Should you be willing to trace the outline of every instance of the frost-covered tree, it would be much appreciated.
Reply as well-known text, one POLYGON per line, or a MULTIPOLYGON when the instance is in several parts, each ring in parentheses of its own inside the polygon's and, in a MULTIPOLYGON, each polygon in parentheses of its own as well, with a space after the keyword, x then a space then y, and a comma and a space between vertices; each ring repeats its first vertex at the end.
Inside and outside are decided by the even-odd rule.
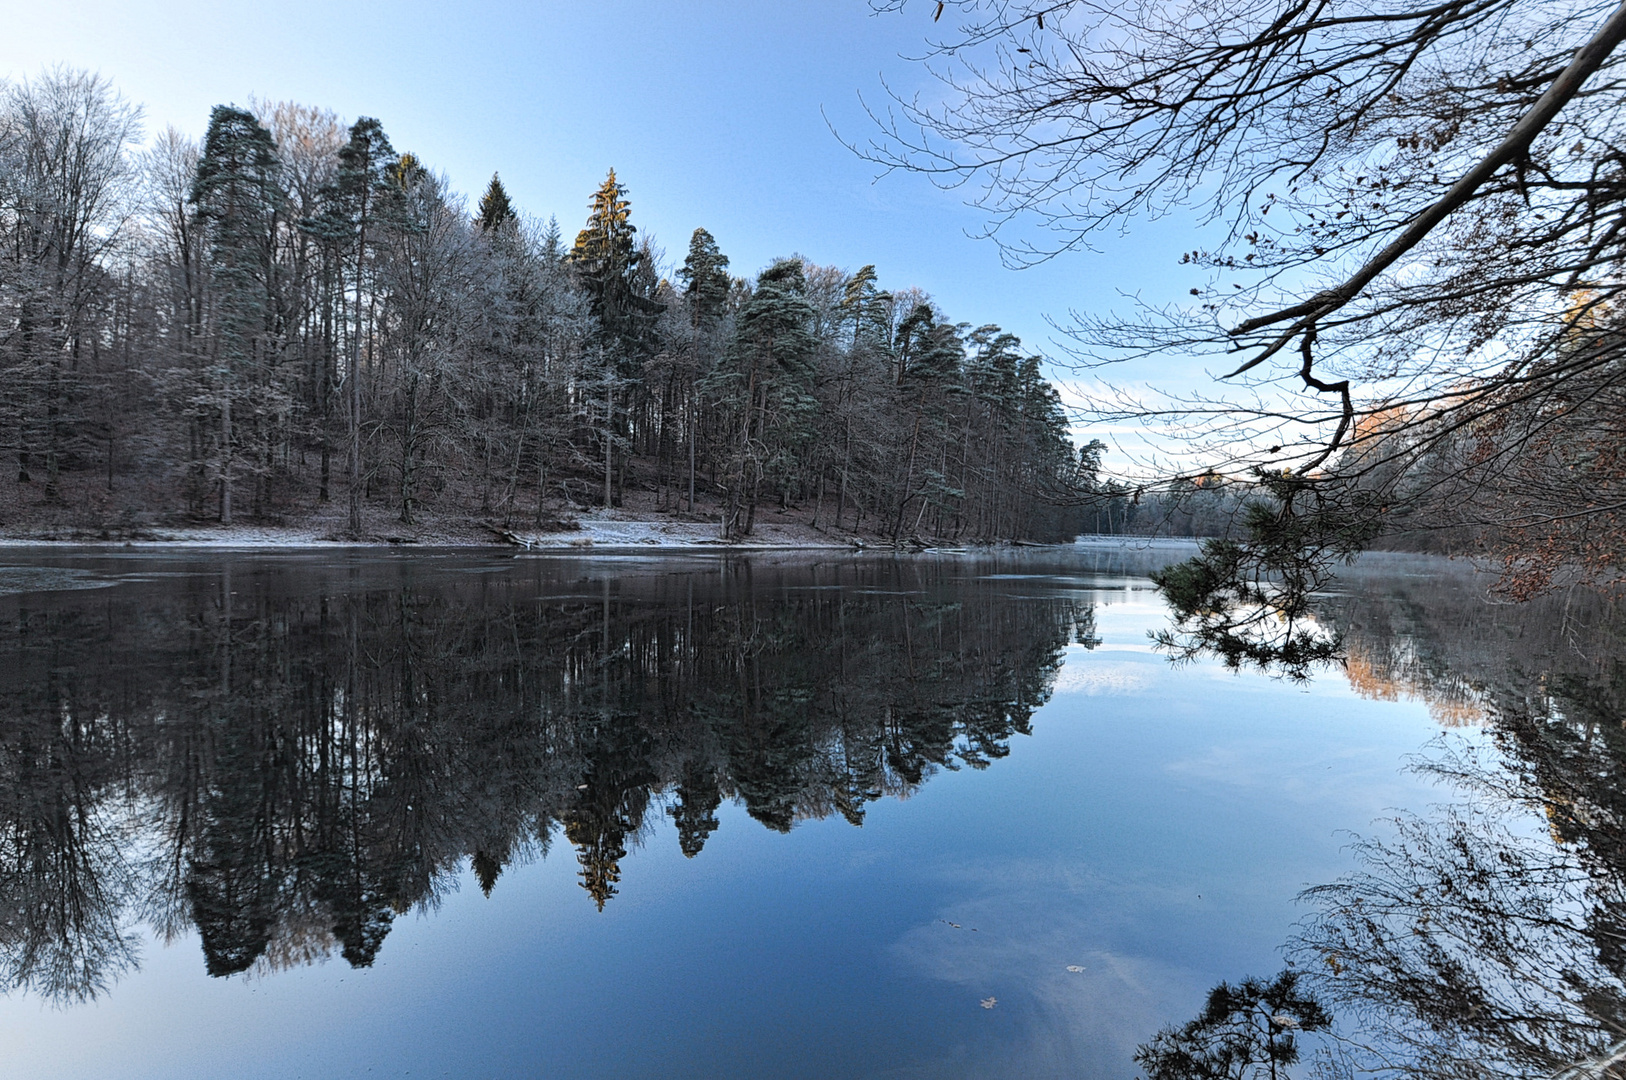
POLYGON ((363 301, 368 277, 369 231, 375 224, 381 201, 392 194, 391 173, 397 163, 397 156, 378 120, 364 116, 352 125, 348 142, 338 153, 339 162, 334 178, 325 190, 322 210, 309 227, 331 245, 340 260, 341 292, 344 261, 349 260, 353 301, 343 326, 349 337, 348 365, 343 377, 348 391, 347 433, 348 437, 348 528, 358 535, 362 529, 363 473, 362 446, 363 415, 362 370, 362 340, 367 331, 368 305, 363 301))

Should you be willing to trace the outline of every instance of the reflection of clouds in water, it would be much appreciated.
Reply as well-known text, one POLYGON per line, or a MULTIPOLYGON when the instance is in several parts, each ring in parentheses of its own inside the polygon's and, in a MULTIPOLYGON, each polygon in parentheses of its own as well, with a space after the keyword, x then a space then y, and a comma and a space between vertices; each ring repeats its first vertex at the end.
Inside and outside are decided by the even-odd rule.
POLYGON ((1353 813, 1380 812, 1385 803, 1379 792, 1387 788, 1394 790, 1394 799, 1405 800, 1405 785, 1393 787, 1400 779, 1395 773, 1392 756, 1374 747, 1350 746, 1332 753, 1284 739, 1230 738, 1194 752, 1168 760, 1162 767, 1173 783, 1191 788, 1202 787, 1215 794, 1227 790, 1233 793, 1248 792, 1248 798, 1269 798, 1297 804, 1326 805, 1346 804, 1353 813))
POLYGON ((1245 756, 1234 746, 1211 746, 1205 754, 1168 761, 1164 767, 1167 771, 1211 782, 1231 785, 1248 786, 1262 776, 1262 770, 1250 770, 1248 766, 1256 759, 1252 756, 1245 756))
POLYGON ((893 954, 915 973, 962 988, 967 1024, 1000 1023, 1006 1030, 992 1041, 975 1038, 974 1061, 958 1060, 966 1076, 1028 1078, 1060 1076, 1126 1080, 1135 1075, 1133 1051, 1190 998, 1192 976, 1161 961, 1103 947, 1105 934, 1088 913, 1103 909, 1081 898, 1063 910, 1030 904, 1007 894, 987 897, 945 910, 942 918, 907 931, 892 947, 893 954), (997 996, 999 1017, 984 1018, 977 1005, 997 996))
POLYGON ((1134 662, 1092 661, 1071 656, 1055 678, 1053 690, 1056 694, 1073 693, 1091 695, 1139 693, 1149 687, 1153 678, 1147 664, 1134 662))
POLYGON ((1308 768, 1305 762, 1284 763, 1271 745, 1255 741, 1242 741, 1226 745, 1211 746, 1205 753, 1169 761, 1164 767, 1168 773, 1215 787, 1250 788, 1269 787, 1284 794, 1302 794, 1304 785, 1302 773, 1308 768))

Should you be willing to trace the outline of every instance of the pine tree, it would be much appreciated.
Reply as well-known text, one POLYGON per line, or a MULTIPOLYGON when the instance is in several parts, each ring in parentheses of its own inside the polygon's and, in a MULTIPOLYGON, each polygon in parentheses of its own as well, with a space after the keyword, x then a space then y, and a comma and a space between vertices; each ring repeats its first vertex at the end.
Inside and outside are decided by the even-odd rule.
POLYGON ((877 403, 874 391, 879 390, 891 363, 892 295, 878 289, 876 267, 867 263, 847 279, 834 315, 835 328, 843 333, 850 327, 851 336, 846 348, 835 353, 838 364, 821 379, 822 398, 826 409, 826 438, 820 441, 826 460, 819 463, 819 506, 823 503, 823 486, 826 470, 834 470, 837 478, 837 503, 834 523, 839 529, 849 500, 855 456, 862 454, 862 447, 854 442, 864 434, 863 418, 877 403))
POLYGON ((760 274, 750 300, 741 308, 735 342, 736 352, 775 375, 805 376, 816 343, 810 326, 813 310, 806 297, 807 285, 801 258, 780 259, 760 274))
POLYGON ((759 275, 754 291, 740 311, 733 342, 723 362, 707 379, 708 387, 730 415, 732 434, 728 503, 722 529, 729 538, 751 533, 764 478, 778 481, 783 495, 795 475, 798 459, 813 435, 811 422, 818 406, 810 391, 816 342, 811 327, 813 310, 806 297, 806 278, 801 258, 780 259, 759 275))
POLYGON ((1290 968, 1269 981, 1252 977, 1235 986, 1222 982, 1211 990, 1201 1015, 1180 1027, 1164 1027, 1148 1042, 1138 1046, 1133 1058, 1151 1080, 1273 1080, 1290 1075, 1290 1069, 1300 1060, 1299 1043, 1302 1033, 1325 1031, 1334 1020, 1327 1007, 1308 990, 1300 988, 1301 972, 1290 968))
POLYGON ((476 221, 482 231, 489 233, 500 229, 504 226, 518 219, 498 174, 494 173, 483 196, 479 201, 476 221))
POLYGON ((677 787, 678 803, 669 811, 677 828, 680 849, 686 857, 692 858, 699 854, 710 834, 718 828, 719 822, 715 813, 721 802, 721 791, 714 771, 692 762, 685 768, 682 780, 677 787))
POLYGON ((948 395, 960 389, 958 378, 964 358, 963 333, 967 327, 942 322, 928 303, 917 304, 896 329, 896 380, 904 399, 900 403, 907 411, 898 431, 905 434, 907 449, 902 454, 904 469, 892 530, 894 542, 902 538, 906 525, 911 535, 916 535, 928 510, 935 506, 941 510, 964 493, 948 483, 949 424, 954 403, 948 395), (921 503, 911 525, 906 516, 910 503, 918 497, 921 503))
POLYGON ((692 235, 687 257, 677 276, 686 283, 685 295, 688 301, 691 323, 698 329, 708 320, 712 320, 721 315, 727 303, 732 282, 726 271, 730 260, 721 253, 713 236, 703 228, 697 228, 692 235))
POLYGON ((850 278, 844 291, 841 307, 842 316, 851 323, 854 349, 866 346, 885 350, 890 347, 890 324, 891 294, 878 290, 876 269, 873 264, 863 266, 850 278))

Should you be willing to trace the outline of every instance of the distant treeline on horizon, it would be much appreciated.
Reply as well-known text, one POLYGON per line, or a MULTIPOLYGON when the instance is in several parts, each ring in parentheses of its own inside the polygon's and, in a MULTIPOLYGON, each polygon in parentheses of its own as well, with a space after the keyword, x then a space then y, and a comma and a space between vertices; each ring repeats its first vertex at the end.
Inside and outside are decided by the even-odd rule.
POLYGON ((742 279, 706 229, 696 229, 678 267, 634 227, 626 188, 612 171, 591 198, 587 221, 570 243, 557 225, 520 215, 496 175, 472 209, 428 164, 393 148, 380 122, 287 103, 215 107, 201 144, 169 127, 143 143, 139 111, 99 76, 59 68, 0 88, 0 447, 12 469, 0 484, 0 526, 50 518, 106 526, 328 517, 348 533, 460 517, 546 527, 584 507, 624 504, 707 515, 732 537, 750 534, 764 505, 810 510, 813 525, 902 539, 1051 540, 1124 528, 1133 510, 1124 494, 1098 481, 1100 443, 1075 447, 1058 393, 1017 338, 995 326, 951 321, 921 289, 884 289, 871 265, 851 273, 791 256, 742 279))

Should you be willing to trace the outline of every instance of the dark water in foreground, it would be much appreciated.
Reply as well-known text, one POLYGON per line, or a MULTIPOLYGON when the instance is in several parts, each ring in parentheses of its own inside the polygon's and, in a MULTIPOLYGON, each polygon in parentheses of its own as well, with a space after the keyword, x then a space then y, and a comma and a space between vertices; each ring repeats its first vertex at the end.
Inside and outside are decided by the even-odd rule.
POLYGON ((1622 740, 1612 608, 1571 597, 1515 612, 1482 602, 1483 583, 1448 564, 1374 560, 1324 605, 1329 626, 1347 634, 1351 663, 1304 686, 1202 664, 1173 669, 1146 641, 1166 616, 1144 575, 1156 556, 1099 549, 986 559, 542 558, 446 554, 47 553, 0 551, 0 1013, 0 1075, 24 1077, 1125 1077, 1137 1044, 1196 1013, 1213 983, 1296 965, 1323 980, 1345 1030, 1384 1047, 1398 1076, 1549 1075, 1626 1035, 1626 903, 1622 740))

